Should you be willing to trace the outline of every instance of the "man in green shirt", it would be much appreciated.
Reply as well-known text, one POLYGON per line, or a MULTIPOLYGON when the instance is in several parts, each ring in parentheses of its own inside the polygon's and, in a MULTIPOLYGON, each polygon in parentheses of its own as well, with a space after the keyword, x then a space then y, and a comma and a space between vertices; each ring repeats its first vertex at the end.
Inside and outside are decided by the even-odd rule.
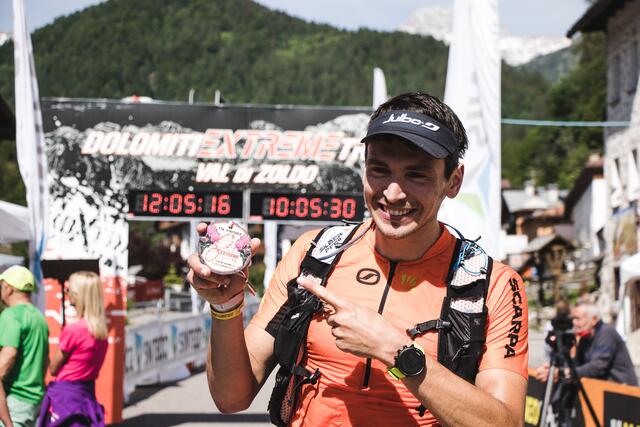
POLYGON ((0 315, 0 426, 12 427, 35 426, 41 401, 45 390, 44 378, 48 357, 48 328, 44 315, 31 303, 30 294, 36 289, 35 278, 29 270, 21 266, 12 266, 0 274, 0 297, 7 307, 0 315))

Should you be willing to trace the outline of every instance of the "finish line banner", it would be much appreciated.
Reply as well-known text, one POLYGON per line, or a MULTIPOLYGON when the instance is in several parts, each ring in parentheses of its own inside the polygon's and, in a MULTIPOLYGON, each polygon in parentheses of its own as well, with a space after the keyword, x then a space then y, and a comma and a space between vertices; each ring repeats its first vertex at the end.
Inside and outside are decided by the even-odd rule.
POLYGON ((360 220, 363 213, 361 174, 365 147, 359 142, 366 130, 371 110, 350 108, 230 105, 191 105, 179 103, 129 103, 107 100, 44 99, 42 105, 51 199, 51 231, 46 256, 51 259, 99 258, 102 275, 124 276, 127 268, 128 227, 126 221, 127 216, 209 218, 231 218, 261 220, 338 221, 344 219, 360 220))
POLYGON ((222 189, 226 191, 263 188, 298 191, 303 187, 309 191, 334 192, 361 192, 359 171, 364 154, 364 148, 359 139, 365 134, 370 111, 352 108, 261 106, 221 106, 156 103, 149 104, 88 100, 44 100, 43 105, 44 124, 49 149, 56 148, 66 162, 54 165, 59 173, 70 173, 83 168, 68 161, 72 159, 103 163, 114 163, 117 168, 126 170, 127 186, 140 189, 155 186, 159 189, 222 189))

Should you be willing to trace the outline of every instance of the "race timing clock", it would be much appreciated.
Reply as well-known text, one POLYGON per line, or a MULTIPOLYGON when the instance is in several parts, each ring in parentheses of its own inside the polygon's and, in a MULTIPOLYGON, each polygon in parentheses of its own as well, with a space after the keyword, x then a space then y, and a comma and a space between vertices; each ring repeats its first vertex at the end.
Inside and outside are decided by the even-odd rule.
POLYGON ((184 192, 158 191, 148 191, 130 190, 129 195, 129 213, 134 216, 159 217, 198 217, 221 218, 243 218, 243 195, 241 191, 184 192))
POLYGON ((250 219, 273 220, 327 221, 338 221, 342 220, 361 221, 364 215, 364 201, 361 195, 320 194, 262 193, 252 193, 250 199, 250 219))

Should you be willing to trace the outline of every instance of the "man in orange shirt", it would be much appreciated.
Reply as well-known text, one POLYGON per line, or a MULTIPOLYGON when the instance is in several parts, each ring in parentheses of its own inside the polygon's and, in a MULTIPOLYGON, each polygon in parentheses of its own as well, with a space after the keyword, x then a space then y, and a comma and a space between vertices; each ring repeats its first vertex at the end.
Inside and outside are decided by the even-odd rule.
MULTIPOLYGON (((372 219, 359 226, 352 244, 348 245, 323 288, 309 279, 298 279, 299 284, 325 302, 325 312, 316 314, 309 327, 306 345, 305 369, 322 373, 316 384, 303 384, 290 424, 319 426, 334 425, 522 425, 528 363, 526 298, 521 279, 509 267, 494 261, 488 268, 490 279, 486 301, 487 317, 484 346, 473 385, 439 364, 437 334, 428 333, 412 339, 406 329, 440 315, 447 289, 447 277, 456 249, 456 240, 436 218, 444 197, 456 197, 462 183, 464 167, 459 161, 468 146, 464 128, 451 109, 430 94, 401 94, 385 103, 373 114, 366 138, 364 195, 372 219), (405 365, 399 360, 411 351, 413 358, 405 365), (428 410, 422 417, 415 408, 421 404, 428 410)), ((189 280, 202 297, 211 303, 214 316, 207 368, 210 391, 219 410, 232 413, 247 408, 275 366, 274 339, 287 300, 287 283, 299 275, 299 266, 315 233, 303 235, 278 265, 258 313, 243 332, 240 315, 244 282, 243 276, 218 276, 201 264, 196 254, 190 258, 189 280)), ((252 240, 254 250, 260 241, 252 240)))

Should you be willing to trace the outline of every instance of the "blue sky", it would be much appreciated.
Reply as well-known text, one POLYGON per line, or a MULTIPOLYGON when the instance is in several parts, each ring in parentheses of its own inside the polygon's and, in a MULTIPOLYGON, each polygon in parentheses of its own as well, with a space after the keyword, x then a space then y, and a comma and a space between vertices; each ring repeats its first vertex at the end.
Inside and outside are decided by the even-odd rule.
MULTIPOLYGON (((362 27, 391 31, 406 20, 413 10, 426 6, 451 6, 454 0, 264 0, 257 1, 271 8, 285 11, 290 14, 310 21, 328 23, 341 28, 354 29, 362 27)), ((563 36, 570 27, 580 17, 587 7, 587 0, 499 0, 501 23, 511 34, 524 36, 535 35, 563 36)), ((32 29, 38 28, 52 22, 57 17, 69 14, 105 0, 24 0, 26 5, 28 26, 32 29)), ((12 26, 12 0, 0 0, 0 31, 10 31, 12 26)))

